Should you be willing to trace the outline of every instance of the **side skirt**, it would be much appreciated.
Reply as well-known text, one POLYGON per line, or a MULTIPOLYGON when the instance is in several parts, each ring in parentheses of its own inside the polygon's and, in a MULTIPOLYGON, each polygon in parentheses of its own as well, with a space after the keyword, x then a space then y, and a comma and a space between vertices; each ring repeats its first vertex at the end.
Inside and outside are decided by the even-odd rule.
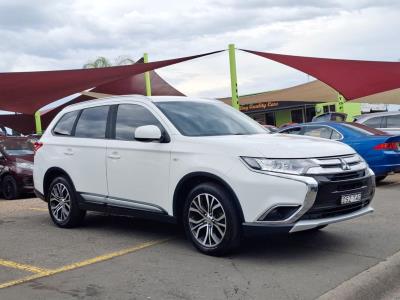
POLYGON ((111 214, 115 215, 130 216, 163 222, 176 224, 177 222, 176 218, 170 215, 164 210, 155 206, 152 209, 152 205, 141 203, 143 202, 134 202, 126 200, 110 198, 98 195, 94 195, 85 193, 81 193, 77 192, 78 197, 79 207, 85 210, 92 211, 102 212, 111 214))

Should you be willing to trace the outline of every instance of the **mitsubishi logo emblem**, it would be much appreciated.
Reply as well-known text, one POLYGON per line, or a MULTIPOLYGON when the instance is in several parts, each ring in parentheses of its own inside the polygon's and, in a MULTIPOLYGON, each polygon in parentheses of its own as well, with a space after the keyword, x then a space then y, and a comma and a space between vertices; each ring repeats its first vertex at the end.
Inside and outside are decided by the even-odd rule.
POLYGON ((340 162, 341 162, 341 166, 342 170, 349 170, 351 169, 347 162, 343 159, 341 158, 339 158, 340 162))

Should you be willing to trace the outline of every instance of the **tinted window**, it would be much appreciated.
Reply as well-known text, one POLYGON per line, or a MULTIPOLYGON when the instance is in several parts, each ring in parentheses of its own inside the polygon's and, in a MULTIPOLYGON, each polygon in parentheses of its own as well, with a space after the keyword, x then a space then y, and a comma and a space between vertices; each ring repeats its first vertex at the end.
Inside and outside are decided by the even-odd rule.
POLYGON ((385 117, 387 118, 387 128, 400 128, 400 115, 394 115, 393 116, 389 116, 385 117))
POLYGON ((109 106, 101 106, 97 107, 89 108, 83 110, 77 123, 75 134, 76 137, 99 138, 105 138, 106 130, 107 118, 108 116, 109 106))
POLYGON ((186 101, 170 101, 166 102, 159 102, 155 104, 173 124, 181 134, 188 136, 208 136, 233 135, 267 134, 262 126, 242 113, 225 104, 219 103, 186 101))
POLYGON ((151 125, 155 125, 159 127, 162 132, 163 129, 160 123, 150 111, 143 106, 126 104, 118 106, 115 134, 115 138, 119 140, 134 140, 134 133, 136 128, 140 126, 151 125))
POLYGON ((364 124, 370 127, 375 128, 379 128, 381 127, 381 123, 382 117, 376 117, 374 118, 368 119, 368 120, 364 122, 364 124))
POLYGON ((54 134, 61 135, 71 135, 74 123, 75 123, 76 118, 79 113, 79 111, 75 111, 64 114, 58 122, 53 131, 54 134))
POLYGON ((304 135, 309 136, 321 138, 330 139, 333 131, 331 128, 327 127, 305 127, 304 134, 304 135))
POLYGON ((299 135, 301 131, 301 127, 294 127, 296 128, 291 128, 281 132, 281 133, 288 134, 295 134, 299 135))

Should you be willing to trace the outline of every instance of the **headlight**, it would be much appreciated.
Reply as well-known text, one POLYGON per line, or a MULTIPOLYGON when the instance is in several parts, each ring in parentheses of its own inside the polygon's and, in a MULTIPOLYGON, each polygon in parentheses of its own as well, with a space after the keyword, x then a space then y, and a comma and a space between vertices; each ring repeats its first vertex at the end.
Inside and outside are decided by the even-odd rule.
POLYGON ((24 162, 20 162, 18 163, 17 161, 16 166, 17 168, 22 169, 33 170, 33 164, 24 162))
POLYGON ((253 169, 263 171, 275 172, 282 173, 300 175, 306 173, 308 169, 314 167, 318 167, 318 165, 309 159, 273 159, 263 158, 245 157, 241 157, 246 164, 253 169))

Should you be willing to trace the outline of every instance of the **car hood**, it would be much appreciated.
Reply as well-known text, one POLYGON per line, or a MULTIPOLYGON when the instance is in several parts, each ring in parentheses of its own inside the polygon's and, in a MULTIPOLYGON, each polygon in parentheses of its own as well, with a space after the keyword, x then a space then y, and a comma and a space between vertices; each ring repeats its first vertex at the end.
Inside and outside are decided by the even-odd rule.
POLYGON ((324 157, 346 155, 356 153, 352 148, 340 142, 325 139, 310 137, 282 134, 259 134, 255 135, 218 136, 194 138, 199 140, 197 142, 208 144, 211 149, 216 147, 220 150, 229 153, 241 156, 260 156, 270 158, 301 158, 324 157))

